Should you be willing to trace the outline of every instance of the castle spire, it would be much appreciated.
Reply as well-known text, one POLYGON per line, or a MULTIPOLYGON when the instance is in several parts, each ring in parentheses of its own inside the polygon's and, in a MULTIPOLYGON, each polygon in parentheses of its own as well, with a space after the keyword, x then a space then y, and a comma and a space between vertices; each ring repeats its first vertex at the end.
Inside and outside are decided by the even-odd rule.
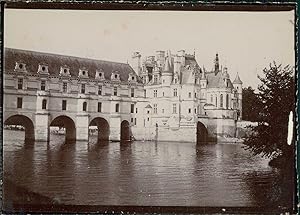
POLYGON ((216 75, 219 71, 219 60, 218 53, 216 53, 216 57, 214 62, 215 64, 215 73, 216 75))

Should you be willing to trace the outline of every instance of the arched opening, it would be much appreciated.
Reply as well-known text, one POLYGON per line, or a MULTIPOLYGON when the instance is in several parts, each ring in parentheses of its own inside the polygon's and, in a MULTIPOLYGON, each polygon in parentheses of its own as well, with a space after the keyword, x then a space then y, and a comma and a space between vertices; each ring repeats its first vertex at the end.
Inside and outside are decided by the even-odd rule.
POLYGON ((69 117, 64 115, 60 116, 59 116, 52 120, 51 124, 50 125, 50 131, 52 134, 59 135, 64 135, 65 137, 65 141, 69 141, 68 142, 77 140, 76 139, 76 129, 74 121, 69 117))
POLYGON ((98 142, 99 141, 108 141, 109 139, 110 130, 109 127, 109 123, 105 119, 100 117, 96 117, 90 122, 89 127, 89 134, 92 135, 97 135, 98 142))
POLYGON ((131 141, 131 137, 130 126, 129 122, 127 120, 123 120, 121 124, 121 133, 120 140, 123 141, 131 141))
POLYGON ((203 123, 199 122, 197 124, 197 144, 203 144, 207 143, 208 137, 207 139, 208 135, 208 132, 206 128, 203 123))
POLYGON ((4 125, 4 129, 14 130, 21 131, 25 131, 25 141, 32 141, 35 139, 34 134, 34 125, 32 120, 26 116, 22 115, 14 115, 5 120, 4 125))

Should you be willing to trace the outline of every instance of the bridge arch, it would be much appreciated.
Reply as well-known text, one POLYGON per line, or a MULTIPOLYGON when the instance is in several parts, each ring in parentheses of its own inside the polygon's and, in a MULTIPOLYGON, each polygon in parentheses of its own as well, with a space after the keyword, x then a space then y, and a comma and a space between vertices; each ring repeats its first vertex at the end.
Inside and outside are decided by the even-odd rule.
POLYGON ((76 140, 76 128, 75 123, 73 119, 65 115, 61 115, 56 117, 51 121, 50 126, 50 127, 54 127, 53 126, 61 128, 65 128, 65 140, 68 141, 72 141, 76 140))
POLYGON ((197 124, 197 144, 203 144, 207 143, 208 139, 208 133, 207 129, 203 123, 199 122, 197 124))
POLYGON ((89 124, 89 128, 91 128, 91 126, 97 126, 98 134, 97 133, 98 139, 98 140, 102 141, 106 141, 109 140, 110 131, 109 124, 107 120, 101 117, 96 117, 92 119, 89 124))
POLYGON ((4 125, 19 125, 23 127, 24 127, 25 131, 25 141, 31 141, 35 139, 34 134, 34 124, 32 120, 27 116, 19 114, 15 114, 17 115, 13 115, 6 118, 4 122, 4 125))
POLYGON ((127 120, 123 120, 121 123, 121 127, 120 138, 121 141, 131 141, 131 134, 130 125, 128 121, 127 120))

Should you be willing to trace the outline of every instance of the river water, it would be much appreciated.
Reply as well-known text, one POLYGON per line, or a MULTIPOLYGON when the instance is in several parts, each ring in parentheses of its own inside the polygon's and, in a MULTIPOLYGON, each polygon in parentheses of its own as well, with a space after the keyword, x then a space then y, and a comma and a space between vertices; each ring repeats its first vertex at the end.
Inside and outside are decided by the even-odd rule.
POLYGON ((34 143, 23 143, 24 132, 5 130, 4 135, 4 181, 8 180, 25 189, 53 199, 55 203, 82 205, 126 205, 179 206, 199 206, 254 207, 271 205, 277 207, 283 204, 283 193, 292 190, 284 190, 280 184, 276 183, 280 177, 280 171, 268 166, 268 160, 257 156, 253 156, 242 148, 242 145, 226 144, 207 145, 197 146, 193 143, 159 142, 144 142, 138 141, 131 143, 125 143, 111 142, 97 143, 95 138, 91 138, 90 142, 78 142, 71 144, 63 144, 64 136, 52 135, 49 143, 38 142, 34 143))

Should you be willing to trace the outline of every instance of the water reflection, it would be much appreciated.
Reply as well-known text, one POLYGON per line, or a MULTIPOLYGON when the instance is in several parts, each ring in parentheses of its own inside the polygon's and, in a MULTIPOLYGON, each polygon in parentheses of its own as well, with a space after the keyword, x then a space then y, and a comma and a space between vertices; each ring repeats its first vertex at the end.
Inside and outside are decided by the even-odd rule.
POLYGON ((196 145, 192 143, 157 142, 119 142, 98 141, 96 137, 87 142, 65 143, 63 137, 52 135, 50 143, 25 143, 15 138, 20 134, 10 134, 4 133, 14 138, 6 138, 4 144, 4 180, 10 180, 17 185, 51 199, 53 204, 104 205, 132 205, 183 206, 237 206, 280 205, 283 192, 275 192, 284 189, 280 184, 274 185, 279 178, 281 174, 268 166, 268 160, 252 156, 238 145, 196 145))

